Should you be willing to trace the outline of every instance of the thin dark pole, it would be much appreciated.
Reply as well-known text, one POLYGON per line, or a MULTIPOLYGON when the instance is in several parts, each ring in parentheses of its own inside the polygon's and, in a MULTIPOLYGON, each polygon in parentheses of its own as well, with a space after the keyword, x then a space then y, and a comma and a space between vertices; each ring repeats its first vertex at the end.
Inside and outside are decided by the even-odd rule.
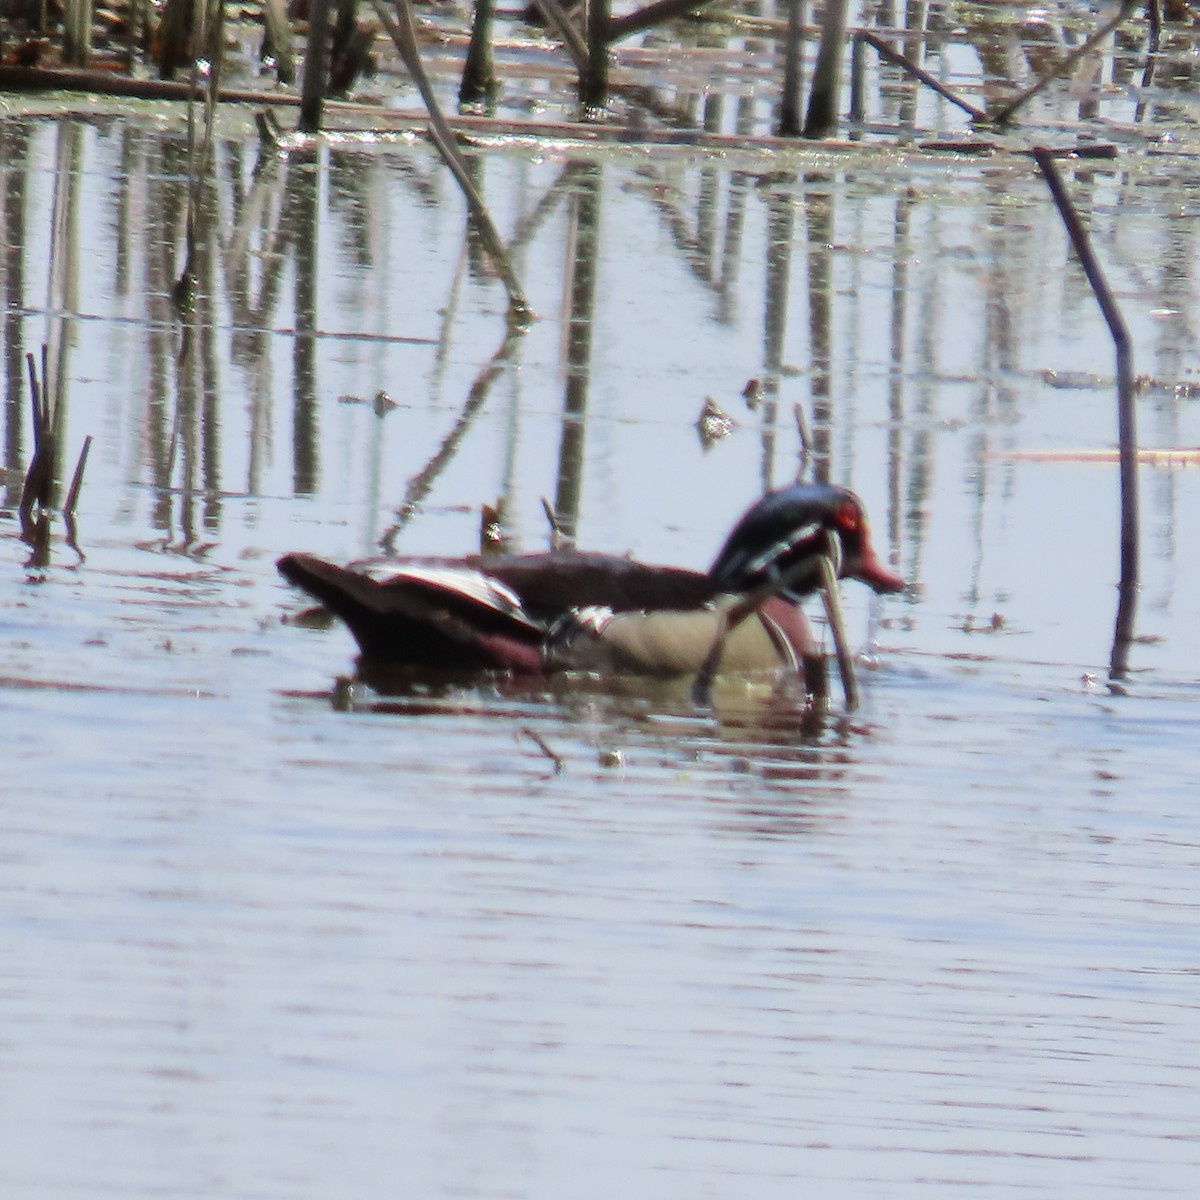
POLYGON ((802 131, 801 106, 802 72, 801 60, 804 29, 804 0, 788 0, 786 37, 784 47, 784 62, 782 100, 779 128, 779 135, 786 137, 799 137, 802 131))
POLYGON ((409 0, 395 0, 396 17, 392 16, 382 0, 371 0, 376 13, 395 45, 423 99, 428 113, 430 133, 444 161, 462 190, 480 235, 509 295, 509 320, 521 322, 532 318, 532 310, 524 296, 509 257, 479 193, 472 181, 464 159, 457 147, 455 136, 444 117, 422 62, 416 40, 415 24, 409 0))
POLYGON ((550 26, 560 39, 582 78, 588 69, 588 47, 578 30, 557 0, 537 0, 538 6, 550 26))
MULTIPOLYGON (((1155 66, 1160 47, 1161 39, 1162 15, 1159 0, 1146 0, 1146 15, 1148 27, 1148 39, 1146 51, 1146 61, 1140 86, 1144 90, 1149 89, 1154 79, 1155 66)), ((1144 118, 1146 107, 1146 100, 1139 100, 1135 110, 1135 123, 1141 123, 1144 118)))
POLYGON ((1139 533, 1137 479, 1137 447, 1132 346, 1130 335, 1082 224, 1067 192, 1052 150, 1035 147, 1033 154, 1049 186, 1070 237, 1074 249, 1108 325, 1116 349, 1120 491, 1121 495, 1119 600, 1110 665, 1110 683, 1128 678, 1129 649, 1133 639, 1139 574, 1139 533))
POLYGON ((1131 16, 1134 10, 1144 0, 1125 0, 1118 12, 1100 27, 1085 41, 1076 47, 1059 62, 1054 69, 1038 80, 1031 86, 993 113, 989 112, 985 118, 986 123, 997 126, 1003 126, 1010 123, 1016 112, 1056 79, 1068 77, 1077 62, 1089 53, 1115 29, 1131 16))
POLYGON ((654 2, 623 16, 610 18, 607 35, 609 43, 614 42, 675 18, 693 13, 709 4, 713 0, 654 0, 654 2))
POLYGON ((323 102, 329 74, 330 33, 330 0, 310 0, 309 23, 305 56, 300 115, 298 125, 301 132, 311 134, 320 132, 323 102))
POLYGON ((475 0, 474 13, 470 38, 459 91, 459 103, 463 106, 483 105, 490 106, 497 89, 492 43, 495 8, 495 0, 475 0))
POLYGON ((827 0, 823 15, 820 41, 811 86, 803 135, 810 138, 823 138, 833 133, 837 125, 837 105, 846 32, 848 0, 827 0))
POLYGON ((595 110, 603 108, 607 102, 608 78, 608 34, 610 15, 609 0, 587 0, 586 9, 588 60, 587 69, 580 76, 580 103, 585 110, 595 110))
POLYGON ((975 121, 986 120, 986 114, 954 93, 933 76, 905 55, 895 50, 885 41, 869 31, 860 30, 853 34, 851 119, 862 123, 865 113, 863 73, 865 66, 861 51, 862 44, 869 45, 886 61, 902 69, 948 101, 963 110, 975 121))

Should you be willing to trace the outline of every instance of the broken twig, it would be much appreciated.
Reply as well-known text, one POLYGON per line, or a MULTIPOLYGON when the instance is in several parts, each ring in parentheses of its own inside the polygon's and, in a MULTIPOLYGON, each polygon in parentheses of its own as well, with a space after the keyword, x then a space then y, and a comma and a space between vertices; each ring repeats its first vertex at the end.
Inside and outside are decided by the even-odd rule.
POLYGON ((538 748, 554 765, 555 773, 560 775, 565 767, 565 762, 546 742, 535 730, 528 726, 522 726, 521 732, 533 742, 538 748))

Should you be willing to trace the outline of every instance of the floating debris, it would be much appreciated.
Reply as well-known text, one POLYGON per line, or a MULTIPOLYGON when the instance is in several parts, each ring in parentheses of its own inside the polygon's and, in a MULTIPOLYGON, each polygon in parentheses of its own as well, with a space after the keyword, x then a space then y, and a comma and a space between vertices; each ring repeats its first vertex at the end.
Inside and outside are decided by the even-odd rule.
POLYGON ((483 555, 504 553, 508 551, 510 540, 505 533, 504 524, 504 500, 500 497, 495 505, 483 504, 481 508, 480 535, 480 550, 483 555))
POLYGON ((997 633, 1003 631, 1006 626, 1006 620, 1000 612, 994 612, 988 620, 977 624, 975 620, 974 614, 968 614, 960 627, 961 631, 968 634, 981 633, 997 633))
POLYGON ((569 549, 573 546, 573 539, 569 532, 564 529, 554 508, 546 498, 542 497, 541 501, 542 507, 550 528, 550 548, 552 552, 569 549))
MULTIPOLYGON (((992 452, 987 457, 1006 461, 1027 462, 1094 464, 1117 464, 1120 459, 1120 452, 1115 449, 1027 450, 1013 450, 992 452)), ((1182 468, 1200 465, 1200 447, 1140 449, 1136 452, 1136 462, 1162 468, 1182 468)))
POLYGON ((1111 386, 1113 382, 1112 377, 1106 377, 1088 372, 1060 371, 1049 368, 1042 371, 1043 381, 1049 386, 1063 390, 1088 390, 1111 386))
MULTIPOLYGON (((1200 380, 1167 380, 1147 375, 1137 375, 1133 381, 1133 389, 1136 395, 1159 395, 1185 399, 1200 397, 1200 380)), ((1049 386, 1064 390, 1088 390, 1111 387, 1114 383, 1113 377, 1085 372, 1062 372, 1046 368, 1042 373, 1043 381, 1049 386)))
POLYGON ((555 774, 561 774, 565 767, 565 760, 555 752, 539 734, 529 726, 523 726, 520 732, 531 740, 546 757, 554 764, 555 774))
POLYGON ((1134 391, 1140 395, 1154 394, 1184 399, 1200 397, 1200 382, 1190 380, 1186 381, 1173 381, 1159 379, 1151 376, 1139 375, 1134 380, 1134 391))
POLYGON ((730 435, 737 426, 730 416, 724 412, 712 397, 707 397, 702 413, 697 422, 697 428, 701 443, 705 450, 709 450, 717 443, 730 435))

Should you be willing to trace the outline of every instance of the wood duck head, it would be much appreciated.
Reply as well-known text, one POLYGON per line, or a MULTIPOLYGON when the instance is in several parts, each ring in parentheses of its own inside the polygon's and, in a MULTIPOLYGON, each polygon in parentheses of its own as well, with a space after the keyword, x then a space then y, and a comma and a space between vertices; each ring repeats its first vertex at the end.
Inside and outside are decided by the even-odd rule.
POLYGON ((869 525, 861 500, 847 488, 824 484, 795 484, 769 493, 757 502, 737 521, 708 572, 718 591, 741 594, 787 574, 792 580, 784 594, 796 601, 815 592, 821 584, 819 557, 829 555, 839 578, 858 579, 878 593, 900 592, 906 587, 903 578, 883 564, 871 543, 869 525))

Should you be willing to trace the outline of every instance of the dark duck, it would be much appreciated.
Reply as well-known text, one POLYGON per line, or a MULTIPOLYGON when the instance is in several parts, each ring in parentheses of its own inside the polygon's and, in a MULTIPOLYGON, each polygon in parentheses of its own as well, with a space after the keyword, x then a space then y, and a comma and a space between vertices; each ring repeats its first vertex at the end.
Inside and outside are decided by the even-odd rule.
POLYGON ((767 596, 729 634, 720 657, 720 673, 814 669, 821 659, 800 603, 822 585, 821 555, 829 556, 839 578, 860 580, 879 593, 901 592, 905 581, 881 562, 871 543, 867 518, 859 498, 845 487, 798 483, 764 495, 736 523, 708 571, 640 563, 625 557, 571 550, 529 555, 489 554, 460 558, 413 558, 366 569, 343 568, 305 554, 288 554, 277 563, 282 575, 344 621, 359 644, 365 666, 460 672, 493 671, 541 675, 574 670, 669 677, 695 674, 706 661, 725 610, 758 591, 767 596))

